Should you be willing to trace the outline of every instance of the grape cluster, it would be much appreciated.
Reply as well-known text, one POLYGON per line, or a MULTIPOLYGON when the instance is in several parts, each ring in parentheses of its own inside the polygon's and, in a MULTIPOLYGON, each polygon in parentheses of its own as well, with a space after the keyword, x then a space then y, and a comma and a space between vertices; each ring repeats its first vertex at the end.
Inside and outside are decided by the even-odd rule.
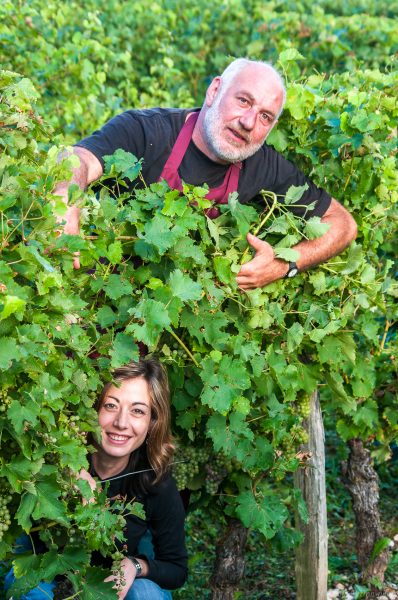
POLYGON ((79 416, 75 414, 67 414, 61 413, 59 418, 59 422, 58 424, 60 428, 65 429, 62 433, 63 437, 68 438, 79 439, 83 444, 87 444, 87 433, 81 430, 79 424, 79 416))
POLYGON ((215 495, 219 488, 221 481, 225 478, 229 471, 227 460, 225 456, 221 454, 214 455, 212 461, 205 465, 206 478, 205 485, 206 492, 211 495, 215 495))
POLYGON ((12 401, 12 399, 8 394, 8 393, 7 389, 1 389, 0 392, 0 413, 2 412, 6 412, 12 401))
POLYGON ((166 360, 170 362, 175 363, 179 366, 183 366, 186 362, 188 357, 186 353, 182 347, 178 342, 173 342, 173 341, 167 345, 163 346, 162 350, 166 357, 166 360))
POLYGON ((311 399, 309 395, 305 394, 299 399, 297 403, 298 409, 298 414, 303 418, 307 418, 310 416, 311 408, 311 399))
POLYGON ((11 518, 8 506, 12 498, 10 493, 10 489, 7 483, 4 479, 0 479, 0 542, 2 539, 4 534, 8 529, 11 523, 11 518))
POLYGON ((290 434, 292 438, 296 444, 304 444, 308 442, 308 432, 300 425, 293 425, 293 426, 290 431, 290 434))
POLYGON ((174 455, 173 474, 178 490, 189 488, 189 484, 193 477, 199 473, 202 464, 205 463, 208 457, 208 452, 203 448, 195 448, 191 446, 189 447, 179 447, 174 455))

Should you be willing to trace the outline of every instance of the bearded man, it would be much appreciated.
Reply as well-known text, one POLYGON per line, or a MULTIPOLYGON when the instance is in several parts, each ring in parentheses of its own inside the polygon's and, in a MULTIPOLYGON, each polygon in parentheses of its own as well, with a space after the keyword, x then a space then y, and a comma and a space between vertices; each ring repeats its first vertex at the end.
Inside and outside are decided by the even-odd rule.
MULTIPOLYGON (((210 209, 209 216, 214 217, 218 214, 217 204, 227 203, 230 192, 237 191, 241 203, 262 201, 260 190, 270 190, 283 197, 291 185, 301 186, 307 183, 308 188, 299 202, 300 206, 288 206, 293 213, 308 218, 318 216, 331 227, 324 235, 314 240, 305 240, 294 246, 301 256, 296 263, 289 263, 275 257, 273 249, 268 243, 248 233, 247 240, 255 251, 255 256, 243 266, 237 276, 237 284, 243 291, 263 287, 280 278, 293 276, 299 271, 308 269, 340 253, 357 235, 356 223, 347 210, 324 190, 318 187, 295 166, 270 146, 264 143, 283 109, 286 93, 282 78, 270 64, 241 58, 232 62, 221 75, 214 78, 209 86, 201 109, 163 109, 129 110, 112 119, 101 129, 76 144, 73 151, 80 157, 80 166, 75 170, 71 181, 60 184, 54 192, 67 202, 69 183, 76 183, 83 189, 102 176, 104 168, 104 156, 111 155, 120 148, 142 159, 142 177, 147 185, 165 178, 172 188, 182 190, 182 181, 196 186, 209 185, 208 198, 214 202, 214 207, 210 209)), ((79 233, 79 210, 71 206, 66 215, 65 232, 71 234, 79 233)), ((136 187, 140 183, 132 182, 131 187, 136 187)))

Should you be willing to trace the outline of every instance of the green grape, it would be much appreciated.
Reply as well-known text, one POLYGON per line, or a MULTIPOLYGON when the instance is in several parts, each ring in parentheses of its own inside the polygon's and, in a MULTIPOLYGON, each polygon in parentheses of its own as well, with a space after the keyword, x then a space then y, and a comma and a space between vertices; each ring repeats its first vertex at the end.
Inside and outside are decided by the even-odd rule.
POLYGON ((218 492, 219 486, 222 481, 226 476, 228 474, 228 470, 226 466, 227 461, 226 456, 220 453, 212 457, 212 461, 205 465, 206 478, 205 489, 210 495, 214 495, 218 492))
POLYGON ((0 392, 0 413, 2 412, 6 412, 8 409, 12 401, 12 399, 8 394, 8 393, 7 389, 1 389, 0 392))
POLYGON ((208 459, 208 452, 203 448, 196 448, 192 446, 186 447, 179 447, 175 454, 173 468, 173 475, 179 490, 188 488, 193 478, 201 472, 203 463, 208 459))
POLYGON ((9 511, 8 506, 12 498, 9 486, 5 479, 1 479, 0 482, 0 542, 3 538, 3 535, 8 529, 11 523, 11 516, 9 511))
POLYGON ((299 400, 298 405, 298 414, 304 418, 308 418, 310 416, 311 410, 311 401, 310 396, 306 395, 305 395, 299 400))

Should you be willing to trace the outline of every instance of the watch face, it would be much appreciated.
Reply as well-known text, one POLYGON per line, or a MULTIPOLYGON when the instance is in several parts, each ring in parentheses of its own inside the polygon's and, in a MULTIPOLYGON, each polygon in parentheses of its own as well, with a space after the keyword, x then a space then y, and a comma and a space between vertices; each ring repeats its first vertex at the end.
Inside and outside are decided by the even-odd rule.
POLYGON ((293 268, 290 270, 289 271, 287 275, 289 278, 293 277, 298 273, 298 269, 297 268, 293 268))

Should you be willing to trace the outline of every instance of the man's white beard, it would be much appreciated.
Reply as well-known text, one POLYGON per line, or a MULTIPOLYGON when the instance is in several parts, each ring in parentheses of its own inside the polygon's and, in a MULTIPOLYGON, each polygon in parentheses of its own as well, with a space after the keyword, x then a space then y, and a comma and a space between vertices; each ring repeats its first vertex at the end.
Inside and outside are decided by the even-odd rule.
POLYGON ((242 161, 251 156, 261 148, 265 140, 257 144, 250 143, 246 148, 234 148, 232 144, 222 140, 221 121, 219 111, 219 107, 222 96, 221 94, 206 111, 203 122, 203 131, 205 142, 209 149, 218 159, 232 163, 242 161))

